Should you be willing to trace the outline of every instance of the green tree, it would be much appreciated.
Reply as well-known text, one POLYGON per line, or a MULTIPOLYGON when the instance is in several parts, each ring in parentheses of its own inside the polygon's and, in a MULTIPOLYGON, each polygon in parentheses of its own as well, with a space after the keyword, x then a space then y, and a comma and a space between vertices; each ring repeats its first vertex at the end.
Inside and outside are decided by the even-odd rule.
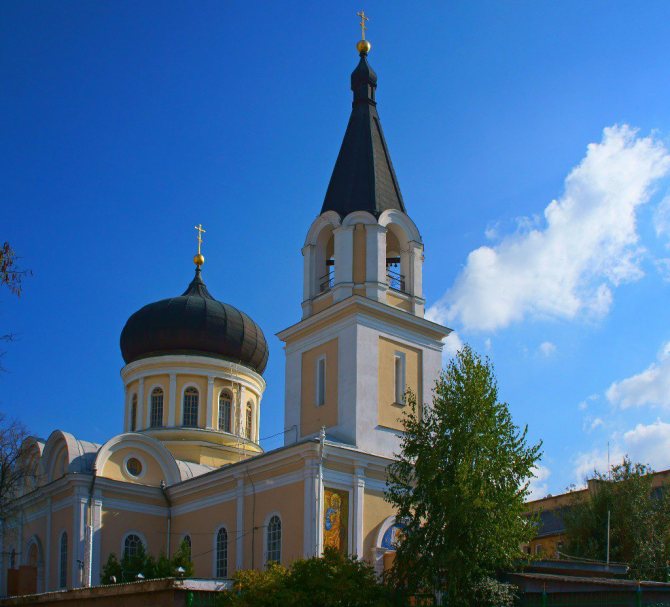
POLYGON ((191 558, 191 551, 188 544, 184 539, 171 559, 167 558, 162 552, 157 559, 147 553, 143 545, 139 544, 136 554, 132 556, 124 555, 120 562, 115 554, 111 553, 102 569, 101 580, 103 584, 119 583, 135 581, 140 573, 147 579, 151 579, 171 577, 177 577, 177 568, 181 566, 184 570, 183 577, 189 577, 193 575, 194 570, 191 558))
MULTIPOLYGON (((22 281, 25 276, 30 274, 30 270, 21 270, 18 265, 18 258, 14 250, 6 240, 0 248, 0 286, 6 286, 12 294, 20 297, 22 290, 22 281)), ((8 333, 0 336, 0 341, 11 342, 14 338, 14 334, 8 333)), ((4 356, 4 352, 0 352, 0 357, 4 356)), ((0 370, 4 369, 0 364, 0 370)))
POLYGON ((403 536, 398 545, 392 575, 395 584, 409 592, 439 590, 448 596, 450 606, 485 605, 497 600, 496 595, 507 591, 495 582, 495 572, 512 567, 523 555, 520 546, 535 535, 534 523, 524 516, 529 480, 540 455, 541 444, 527 445, 527 427, 522 430, 513 423, 507 404, 498 401, 498 388, 492 364, 464 346, 437 379, 432 405, 420 407, 411 393, 407 395, 408 412, 404 417, 404 433, 399 457, 390 467, 386 498, 396 509, 403 528, 403 536))
POLYGON ((223 594, 220 604, 232 607, 281 607, 288 605, 295 607, 387 607, 391 605, 390 591, 377 578, 372 567, 366 563, 342 554, 334 548, 326 548, 323 557, 297 560, 288 568, 273 563, 266 571, 240 571, 235 574, 235 592, 223 594))
POLYGON ((649 466, 633 462, 626 456, 621 464, 612 466, 608 475, 595 471, 590 482, 592 489, 585 498, 583 492, 574 492, 572 502, 563 512, 563 518, 566 528, 566 542, 565 551, 572 556, 605 560, 607 555, 607 520, 610 513, 610 561, 629 563, 631 578, 664 581, 668 579, 667 563, 670 559, 670 491, 664 487, 653 488, 653 471, 649 466))

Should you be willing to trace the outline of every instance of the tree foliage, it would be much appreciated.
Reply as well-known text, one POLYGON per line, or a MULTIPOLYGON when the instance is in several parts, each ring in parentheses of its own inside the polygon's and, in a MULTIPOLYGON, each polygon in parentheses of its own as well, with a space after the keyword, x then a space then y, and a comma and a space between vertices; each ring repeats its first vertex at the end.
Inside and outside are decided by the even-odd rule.
POLYGON ((111 553, 101 572, 101 583, 106 584, 136 581, 138 574, 142 574, 145 579, 152 579, 172 577, 176 577, 178 567, 182 567, 186 571, 181 575, 188 577, 193 575, 193 564, 191 558, 191 551, 188 544, 184 539, 171 559, 161 552, 157 559, 147 553, 144 545, 140 543, 135 554, 131 556, 125 554, 120 562, 115 554, 111 553))
POLYGON ((513 566, 516 560, 523 557, 520 546, 532 538, 535 531, 533 524, 524 515, 529 479, 540 454, 541 444, 529 446, 526 439, 527 428, 521 430, 513 423, 507 404, 498 402, 498 389, 492 365, 465 346, 445 368, 436 383, 432 405, 419 407, 413 394, 407 394, 408 412, 404 418, 404 433, 399 457, 390 467, 386 499, 396 507, 403 530, 392 573, 395 583, 411 593, 423 590, 442 590, 448 597, 450 605, 484 605, 498 594, 510 594, 493 579, 497 571, 513 566))
POLYGON ((14 250, 8 242, 4 242, 0 249, 0 285, 6 286, 15 296, 20 296, 22 291, 22 280, 29 272, 26 270, 21 270, 18 266, 18 259, 14 250))
POLYGON ((334 548, 326 548, 323 557, 297 560, 288 568, 273 563, 266 571, 249 570, 237 572, 234 577, 236 591, 224 594, 220 604, 232 607, 283 607, 288 604, 294 607, 387 607, 392 605, 390 591, 377 578, 370 564, 343 555, 334 548))
POLYGON ((25 452, 24 442, 28 435, 27 429, 21 422, 10 418, 4 413, 0 411, 0 520, 7 520, 13 513, 16 506, 16 500, 35 479, 36 472, 32 466, 25 452))
POLYGON ((611 467, 608 475, 595 471, 590 483, 592 488, 585 500, 583 492, 574 492, 572 502, 563 512, 563 518, 566 528, 566 540, 565 551, 572 556, 601 560, 605 560, 607 551, 607 519, 610 512, 610 561, 630 564, 630 578, 666 581, 668 574, 667 564, 670 559, 670 491, 663 487, 653 488, 653 471, 649 466, 633 462, 626 456, 622 463, 611 467))

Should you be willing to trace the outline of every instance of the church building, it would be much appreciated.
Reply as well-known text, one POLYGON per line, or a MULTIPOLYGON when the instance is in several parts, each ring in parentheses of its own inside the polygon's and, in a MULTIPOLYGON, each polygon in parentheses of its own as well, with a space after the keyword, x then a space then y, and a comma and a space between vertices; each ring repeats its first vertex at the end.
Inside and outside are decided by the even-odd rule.
POLYGON ((1 531, 1 594, 18 589, 23 593, 99 585, 102 567, 110 555, 134 554, 141 543, 151 555, 172 554, 184 539, 190 543, 196 578, 229 578, 239 569, 262 568, 273 560, 287 565, 296 559, 319 555, 327 545, 370 562, 380 573, 398 530, 391 506, 383 500, 388 468, 399 448, 406 389, 412 389, 419 403, 428 401, 441 367, 443 340, 451 330, 425 319, 422 280, 424 245, 419 231, 407 212, 380 123, 376 102, 377 76, 367 61, 371 44, 363 38, 356 47, 361 57, 351 76, 352 112, 319 215, 310 225, 301 250, 304 264, 301 318, 277 335, 285 345, 284 446, 265 453, 258 442, 268 349, 264 331, 244 312, 216 299, 217 284, 206 286, 205 259, 199 249, 195 259, 195 274, 182 294, 148 304, 130 316, 120 336, 125 397, 117 406, 125 411, 122 432, 100 445, 56 429, 47 439, 29 438, 24 449, 34 475, 20 499, 14 520, 6 521, 1 531))

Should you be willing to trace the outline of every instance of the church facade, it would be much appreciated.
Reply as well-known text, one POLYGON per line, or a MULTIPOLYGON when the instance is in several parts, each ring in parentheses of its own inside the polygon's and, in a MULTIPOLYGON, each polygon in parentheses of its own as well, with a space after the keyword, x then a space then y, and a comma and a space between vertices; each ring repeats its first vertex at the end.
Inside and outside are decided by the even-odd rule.
POLYGON ((381 572, 397 529, 392 508, 384 499, 387 468, 399 448, 406 389, 412 389, 419 403, 428 401, 441 366, 443 340, 450 330, 425 319, 422 283, 423 243, 419 231, 406 210, 376 109, 377 77, 367 61, 370 44, 363 39, 357 46, 361 58, 351 77, 353 109, 321 210, 309 228, 302 250, 304 263, 301 319, 277 335, 285 345, 285 445, 264 453, 258 440, 268 346, 262 330, 247 314, 213 298, 203 280, 203 255, 197 251, 195 276, 182 295, 149 304, 130 316, 121 335, 124 431, 99 445, 57 429, 45 440, 29 438, 23 450, 34 474, 19 501, 15 518, 2 526, 1 592, 38 592, 99 584, 101 569, 110 554, 134 553, 141 542, 150 554, 172 554, 184 539, 190 543, 196 578, 229 578, 238 569, 261 568, 273 560, 286 564, 296 559, 320 554, 327 545, 370 561, 381 572))

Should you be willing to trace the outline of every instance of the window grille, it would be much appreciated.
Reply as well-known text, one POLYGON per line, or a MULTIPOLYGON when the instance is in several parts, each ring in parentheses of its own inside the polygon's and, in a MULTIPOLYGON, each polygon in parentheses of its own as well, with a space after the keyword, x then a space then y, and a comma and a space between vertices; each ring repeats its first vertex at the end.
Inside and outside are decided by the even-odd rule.
POLYGON ((281 563, 281 520, 277 515, 273 515, 268 523, 267 532, 267 540, 266 563, 274 562, 281 563))
POLYGON ((163 401, 164 399, 163 390, 159 388, 155 388, 152 392, 151 397, 151 412, 150 427, 160 427, 163 423, 163 401))
POLYGON ((216 543, 216 568, 215 577, 220 578, 227 578, 228 552, 228 535, 225 528, 220 528, 217 534, 216 543))
POLYGON ((185 390, 183 401, 183 425, 187 427, 198 427, 198 413, 199 395, 197 389, 190 387, 185 390))
POLYGON ((218 429, 227 432, 231 432, 232 422, 232 403, 230 394, 226 392, 222 392, 219 397, 219 410, 218 429))
POLYGON ((134 534, 130 534, 125 537, 124 543, 124 557, 131 558, 137 555, 140 550, 140 546, 144 547, 141 539, 138 535, 134 534))

